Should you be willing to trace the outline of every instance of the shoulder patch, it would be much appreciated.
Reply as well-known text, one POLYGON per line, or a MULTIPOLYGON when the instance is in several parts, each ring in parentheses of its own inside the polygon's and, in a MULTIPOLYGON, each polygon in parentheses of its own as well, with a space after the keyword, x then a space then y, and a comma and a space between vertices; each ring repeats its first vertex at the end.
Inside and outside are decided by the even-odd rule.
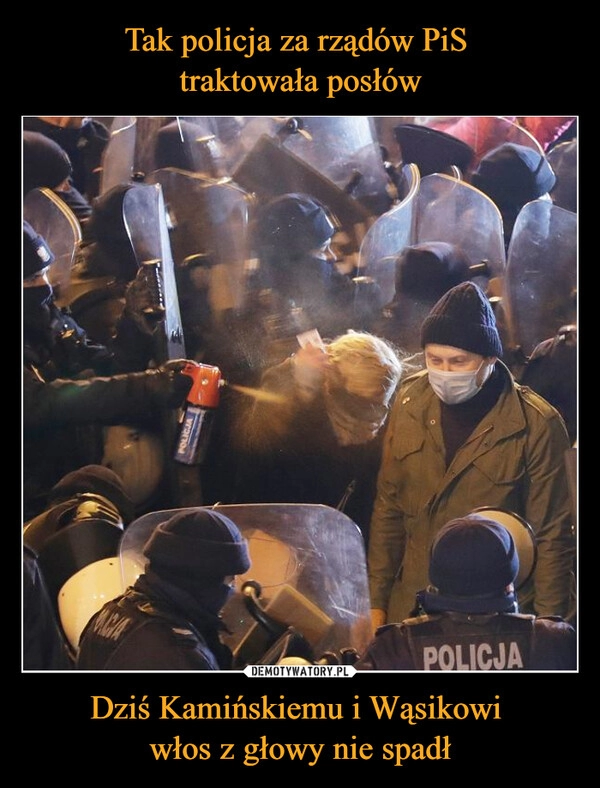
POLYGON ((533 408, 546 418, 560 415, 556 408, 540 395, 527 386, 519 384, 515 384, 523 402, 527 405, 533 408))

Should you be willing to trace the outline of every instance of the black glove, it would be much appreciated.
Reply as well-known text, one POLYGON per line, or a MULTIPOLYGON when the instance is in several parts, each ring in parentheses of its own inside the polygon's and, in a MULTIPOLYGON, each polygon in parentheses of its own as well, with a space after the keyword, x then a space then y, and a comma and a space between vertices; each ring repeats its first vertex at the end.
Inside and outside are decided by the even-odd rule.
POLYGON ((177 408, 182 407, 194 381, 191 376, 183 373, 183 369, 191 362, 185 359, 174 359, 166 362, 160 366, 159 371, 168 377, 170 389, 166 403, 169 408, 177 408))
POLYGON ((152 335, 158 323, 164 319, 165 311, 161 295, 159 291, 160 283, 155 280, 158 273, 145 266, 140 266, 135 277, 128 285, 125 292, 125 315, 131 319, 142 333, 152 335))

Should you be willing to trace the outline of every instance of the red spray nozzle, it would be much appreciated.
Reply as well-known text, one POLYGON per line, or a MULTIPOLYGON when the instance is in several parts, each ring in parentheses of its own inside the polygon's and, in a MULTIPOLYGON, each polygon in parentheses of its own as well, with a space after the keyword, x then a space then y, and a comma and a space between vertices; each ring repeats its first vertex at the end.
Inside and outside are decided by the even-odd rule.
POLYGON ((215 366, 207 365, 194 362, 188 362, 181 372, 191 377, 193 382, 186 399, 188 403, 204 408, 215 408, 219 405, 220 389, 224 382, 222 378, 220 369, 215 366))

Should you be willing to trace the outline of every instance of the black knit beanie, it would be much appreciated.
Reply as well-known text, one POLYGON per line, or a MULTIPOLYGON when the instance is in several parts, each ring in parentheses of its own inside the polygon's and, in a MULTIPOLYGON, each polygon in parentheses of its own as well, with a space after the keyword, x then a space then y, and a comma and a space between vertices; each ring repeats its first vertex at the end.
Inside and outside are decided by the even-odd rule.
POLYGON ((394 135, 400 148, 403 164, 414 163, 418 166, 421 177, 436 173, 443 173, 452 165, 456 165, 462 172, 467 170, 474 156, 474 149, 460 139, 440 130, 414 124, 401 124, 393 128, 394 135))
POLYGON ((23 192, 25 196, 32 189, 44 187, 50 189, 54 189, 72 175, 72 166, 68 154, 53 140, 39 132, 23 131, 23 192))
POLYGON ((200 508, 182 511, 156 527, 144 548, 143 553, 149 560, 149 566, 152 571, 169 582, 183 588, 199 587, 221 582, 225 576, 245 573, 250 567, 250 558, 247 543, 235 523, 221 512, 200 508))
POLYGON ((423 323, 421 330, 421 343, 424 348, 428 344, 436 344, 454 347, 487 357, 502 357, 503 349, 492 307, 485 293, 474 283, 469 281, 457 285, 444 294, 433 307, 423 323))
POLYGON ((445 293, 453 287, 469 279, 471 275, 469 259, 454 245, 444 242, 430 242, 413 245, 405 248, 396 260, 396 272, 395 285, 396 293, 405 295, 427 303, 433 304, 445 293))
POLYGON ((472 185, 490 197, 498 206, 507 208, 514 207, 519 208, 528 202, 539 198, 552 190, 556 182, 556 176, 546 157, 534 148, 514 143, 505 143, 490 151, 483 157, 471 178, 472 185))
POLYGON ((511 609, 515 601, 514 589, 506 590, 516 579, 519 569, 519 556, 511 533, 498 522, 475 514, 449 521, 439 532, 432 546, 429 568, 429 578, 434 588, 420 593, 418 597, 426 610, 451 610, 468 613, 502 612, 511 609))
POLYGON ((278 197, 263 206, 258 216, 254 230, 254 238, 259 254, 278 254, 288 258, 300 257, 325 243, 334 235, 336 228, 325 206, 312 196, 298 193, 289 193, 278 197))

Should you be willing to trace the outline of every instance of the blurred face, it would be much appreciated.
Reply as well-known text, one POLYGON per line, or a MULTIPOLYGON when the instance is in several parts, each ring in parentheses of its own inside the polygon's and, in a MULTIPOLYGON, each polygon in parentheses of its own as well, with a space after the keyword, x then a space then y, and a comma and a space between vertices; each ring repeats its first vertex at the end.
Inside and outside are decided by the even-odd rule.
POLYGON ((311 250, 310 255, 311 257, 325 261, 333 265, 338 259, 336 254, 332 246, 332 239, 328 239, 325 243, 315 249, 311 250))
POLYGON ((327 410, 341 445, 359 444, 371 440, 381 428, 388 414, 390 394, 384 391, 383 385, 378 386, 369 391, 363 387, 359 393, 352 385, 351 380, 344 377, 342 369, 329 369, 326 380, 325 391, 327 410))
POLYGON ((354 273, 358 266, 358 250, 349 235, 344 231, 338 231, 333 237, 332 242, 332 246, 336 254, 335 266, 339 272, 345 275, 354 273))
POLYGON ((23 281, 23 331, 28 340, 42 343, 48 345, 53 344, 54 340, 51 328, 51 304, 53 297, 53 290, 48 278, 48 267, 23 281))
POLYGON ((351 395, 356 396, 358 401, 368 401, 375 406, 387 406, 392 392, 386 387, 383 373, 375 375, 359 368, 355 359, 340 359, 337 364, 330 369, 329 374, 330 385, 342 387, 351 395))
POLYGON ((45 285, 50 285, 48 274, 48 268, 46 268, 31 277, 23 280, 23 287, 26 288, 37 287, 45 285))

